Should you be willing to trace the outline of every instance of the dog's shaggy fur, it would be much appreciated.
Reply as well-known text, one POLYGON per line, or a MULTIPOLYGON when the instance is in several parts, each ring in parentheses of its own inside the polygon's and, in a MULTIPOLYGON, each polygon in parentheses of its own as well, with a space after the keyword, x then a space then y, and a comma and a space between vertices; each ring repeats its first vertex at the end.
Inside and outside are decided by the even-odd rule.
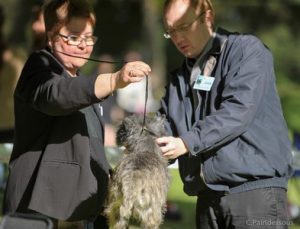
POLYGON ((108 205, 105 211, 108 217, 111 228, 116 229, 123 229, 128 228, 129 220, 133 219, 140 223, 142 228, 151 229, 157 229, 162 222, 164 214, 166 210, 166 198, 170 180, 168 169, 168 161, 163 157, 160 149, 155 142, 155 138, 160 137, 165 135, 163 123, 164 118, 157 116, 151 118, 147 116, 144 130, 142 124, 144 119, 140 116, 133 115, 124 119, 117 132, 117 144, 125 147, 124 156, 115 169, 111 179, 108 201, 108 205))

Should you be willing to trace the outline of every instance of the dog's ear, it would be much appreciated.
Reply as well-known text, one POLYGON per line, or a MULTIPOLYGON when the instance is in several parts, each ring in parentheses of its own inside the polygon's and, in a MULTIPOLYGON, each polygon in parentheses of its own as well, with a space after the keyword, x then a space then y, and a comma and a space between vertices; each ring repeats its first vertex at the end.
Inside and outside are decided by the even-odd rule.
POLYGON ((117 145, 121 146, 125 145, 126 142, 128 137, 128 134, 130 126, 130 122, 131 122, 129 118, 127 117, 126 116, 120 125, 117 131, 116 137, 116 141, 117 145))
POLYGON ((141 122, 140 118, 136 115, 132 115, 125 118, 124 119, 118 129, 116 139, 116 143, 120 146, 125 146, 130 144, 130 139, 134 138, 134 135, 139 134, 140 134, 142 128, 140 122, 141 122))
POLYGON ((117 131, 116 136, 116 142, 118 146, 120 146, 124 145, 124 141, 125 142, 127 138, 126 131, 127 133, 126 128, 126 127, 124 123, 124 120, 120 125, 117 131))

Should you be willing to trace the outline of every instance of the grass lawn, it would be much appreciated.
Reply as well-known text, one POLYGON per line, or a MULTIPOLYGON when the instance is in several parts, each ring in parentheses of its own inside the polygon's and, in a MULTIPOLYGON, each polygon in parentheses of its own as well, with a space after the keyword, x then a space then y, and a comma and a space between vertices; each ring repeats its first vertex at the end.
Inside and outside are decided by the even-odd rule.
POLYGON ((168 196, 168 200, 177 205, 180 212, 181 212, 182 216, 181 220, 176 221, 166 220, 162 226, 161 228, 166 229, 191 229, 195 228, 195 213, 196 201, 196 197, 192 197, 187 195, 183 192, 183 185, 180 178, 178 171, 178 169, 170 169, 172 178, 172 182, 170 188, 168 196))

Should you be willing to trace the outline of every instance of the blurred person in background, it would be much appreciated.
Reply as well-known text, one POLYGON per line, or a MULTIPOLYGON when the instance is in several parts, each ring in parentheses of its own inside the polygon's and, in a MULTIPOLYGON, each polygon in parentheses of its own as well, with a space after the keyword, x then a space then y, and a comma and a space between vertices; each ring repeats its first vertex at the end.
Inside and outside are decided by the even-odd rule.
POLYGON ((40 1, 40 3, 35 4, 32 8, 31 30, 32 42, 31 41, 32 44, 31 49, 32 51, 42 49, 45 47, 46 43, 46 39, 45 26, 43 13, 42 4, 45 1, 40 1))
MULTIPOLYGON (((107 161, 104 152, 104 134, 99 103, 105 99, 117 89, 125 87, 130 84, 141 81, 151 70, 149 66, 143 62, 139 61, 127 63, 118 72, 89 76, 83 76, 79 70, 86 63, 92 52, 97 39, 93 34, 96 19, 92 9, 87 1, 77 0, 52 0, 45 3, 44 14, 47 42, 47 48, 32 53, 25 64, 14 93, 15 119, 15 134, 14 145, 9 166, 9 175, 4 200, 4 214, 16 212, 43 215, 52 219, 57 229, 59 220, 68 221, 84 222, 85 228, 93 228, 93 221, 100 216, 106 196, 110 170, 110 166, 107 161)), ((105 220, 100 228, 107 228, 105 220)))
POLYGON ((13 96, 13 92, 17 83, 21 70, 23 66, 23 62, 21 58, 17 55, 16 55, 14 50, 12 50, 10 46, 5 40, 3 32, 3 28, 5 23, 5 18, 4 11, 2 6, 0 6, 0 142, 5 143, 12 143, 14 134, 14 115, 13 96))
POLYGON ((178 159, 180 175, 184 184, 184 190, 188 195, 197 196, 196 219, 196 226, 200 229, 250 228, 288 228, 289 223, 287 205, 287 182, 292 173, 291 160, 292 162, 291 146, 276 87, 272 53, 256 36, 232 33, 221 28, 215 28, 214 23, 215 13, 210 0, 165 0, 163 15, 166 30, 165 37, 171 40, 185 59, 181 66, 171 73, 170 82, 167 86, 165 95, 162 101, 160 112, 167 117, 166 126, 171 136, 156 139, 163 153, 169 160, 178 159), (272 222, 270 227, 263 222, 272 222))

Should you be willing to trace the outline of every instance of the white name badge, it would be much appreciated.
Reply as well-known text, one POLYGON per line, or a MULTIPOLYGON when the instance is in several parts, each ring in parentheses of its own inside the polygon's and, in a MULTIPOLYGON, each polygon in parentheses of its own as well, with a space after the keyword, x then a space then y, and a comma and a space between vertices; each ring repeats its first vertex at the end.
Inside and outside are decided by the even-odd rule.
POLYGON ((210 91, 212 86, 215 79, 214 77, 209 76, 199 75, 195 81, 193 88, 194 89, 199 90, 210 91))

